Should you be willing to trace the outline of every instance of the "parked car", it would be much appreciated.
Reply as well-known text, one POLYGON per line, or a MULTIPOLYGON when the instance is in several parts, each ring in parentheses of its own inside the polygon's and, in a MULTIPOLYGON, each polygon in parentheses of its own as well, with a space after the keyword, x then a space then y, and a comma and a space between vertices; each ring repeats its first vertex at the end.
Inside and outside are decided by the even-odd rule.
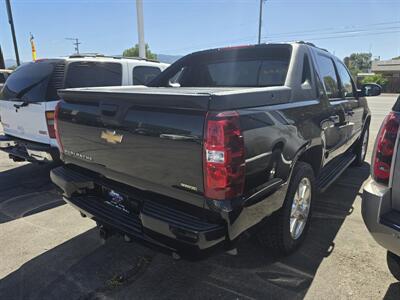
POLYGON ((369 231, 375 240, 383 247, 387 250, 387 261, 389 269, 395 278, 400 281, 400 162, 399 157, 400 150, 399 143, 400 107, 400 96, 392 109, 383 122, 376 140, 371 163, 371 177, 363 189, 362 214, 365 223, 369 231))
POLYGON ((4 85, 5 82, 7 78, 12 72, 12 70, 4 69, 0 69, 0 91, 4 85))
POLYGON ((231 254, 237 251, 235 243, 245 230, 254 229, 261 244, 282 255, 291 253, 303 242, 309 227, 312 210, 318 191, 324 191, 350 164, 359 165, 364 161, 368 142, 370 115, 365 96, 367 89, 371 96, 380 94, 379 86, 370 84, 358 91, 344 63, 326 51, 306 43, 269 44, 202 51, 188 55, 176 62, 152 81, 148 87, 120 88, 116 87, 68 89, 59 91, 62 100, 56 111, 56 133, 65 165, 51 170, 51 180, 62 190, 65 200, 78 209, 82 215, 95 219, 104 238, 114 232, 122 233, 128 240, 132 238, 184 255, 207 254, 216 249, 229 250, 231 254))
POLYGON ((93 55, 74 55, 66 58, 56 59, 46 59, 24 64, 15 70, 8 78, 0 94, 0 115, 4 133, 0 138, 0 150, 7 152, 13 161, 48 162, 59 160, 59 153, 55 137, 54 124, 54 109, 59 100, 57 90, 61 88, 76 87, 103 86, 139 85, 146 84, 168 66, 158 62, 139 59, 134 59, 93 55))

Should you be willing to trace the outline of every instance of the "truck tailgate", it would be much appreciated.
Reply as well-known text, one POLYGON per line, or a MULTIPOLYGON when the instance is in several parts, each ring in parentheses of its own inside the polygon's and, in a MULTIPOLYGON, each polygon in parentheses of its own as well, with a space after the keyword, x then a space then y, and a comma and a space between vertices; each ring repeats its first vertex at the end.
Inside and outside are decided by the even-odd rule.
POLYGON ((167 190, 199 195, 203 193, 202 154, 202 144, 204 123, 209 95, 200 93, 184 94, 176 94, 157 92, 152 94, 140 93, 138 88, 138 93, 103 93, 99 94, 86 91, 65 90, 60 93, 64 100, 61 105, 58 117, 58 129, 63 148, 64 158, 67 163, 71 162, 101 173, 112 179, 140 188, 163 193, 167 190))

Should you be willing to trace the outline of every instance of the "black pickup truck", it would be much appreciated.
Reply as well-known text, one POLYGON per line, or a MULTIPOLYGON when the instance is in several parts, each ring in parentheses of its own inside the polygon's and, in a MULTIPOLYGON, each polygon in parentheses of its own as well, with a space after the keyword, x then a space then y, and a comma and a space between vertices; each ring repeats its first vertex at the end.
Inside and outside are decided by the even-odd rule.
POLYGON ((51 179, 63 192, 64 198, 84 215, 93 218, 104 236, 118 231, 128 239, 135 239, 180 254, 192 255, 207 253, 217 248, 236 252, 235 243, 244 232, 253 229, 263 245, 282 255, 291 253, 302 243, 309 226, 313 204, 319 191, 323 191, 351 164, 360 165, 364 160, 368 143, 370 115, 365 96, 380 95, 380 87, 374 84, 366 85, 359 91, 344 64, 326 51, 304 42, 288 44, 269 44, 208 50, 187 55, 162 72, 148 87, 114 87, 69 89, 58 92, 63 100, 56 110, 56 132, 65 165, 51 170, 51 179))

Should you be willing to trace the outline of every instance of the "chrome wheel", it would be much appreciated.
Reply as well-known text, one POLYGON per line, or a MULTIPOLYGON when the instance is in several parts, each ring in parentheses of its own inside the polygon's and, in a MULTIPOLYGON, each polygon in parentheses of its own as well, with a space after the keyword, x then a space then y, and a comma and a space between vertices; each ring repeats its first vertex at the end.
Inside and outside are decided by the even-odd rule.
POLYGON ((366 130, 363 137, 361 152, 361 159, 364 160, 367 150, 368 144, 368 130, 366 130))
POLYGON ((308 220, 308 216, 310 211, 312 191, 311 190, 311 183, 308 178, 304 177, 300 181, 297 189, 293 199, 290 217, 290 233, 292 238, 296 240, 302 235, 303 231, 308 220))

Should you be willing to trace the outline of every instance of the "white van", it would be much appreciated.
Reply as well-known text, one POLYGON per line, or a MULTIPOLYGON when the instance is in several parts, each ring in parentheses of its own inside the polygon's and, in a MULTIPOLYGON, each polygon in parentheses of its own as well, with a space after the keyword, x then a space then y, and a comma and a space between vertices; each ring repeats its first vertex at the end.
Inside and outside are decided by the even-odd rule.
POLYGON ((59 155, 54 128, 54 110, 59 100, 57 90, 63 88, 133 85, 146 85, 169 65, 153 61, 136 58, 107 57, 96 55, 89 56, 81 55, 75 55, 66 58, 56 59, 45 59, 25 64, 17 68, 7 79, 0 93, 0 116, 4 134, 0 136, 0 149, 8 153, 10 158, 15 161, 48 162, 59 160, 59 155))

